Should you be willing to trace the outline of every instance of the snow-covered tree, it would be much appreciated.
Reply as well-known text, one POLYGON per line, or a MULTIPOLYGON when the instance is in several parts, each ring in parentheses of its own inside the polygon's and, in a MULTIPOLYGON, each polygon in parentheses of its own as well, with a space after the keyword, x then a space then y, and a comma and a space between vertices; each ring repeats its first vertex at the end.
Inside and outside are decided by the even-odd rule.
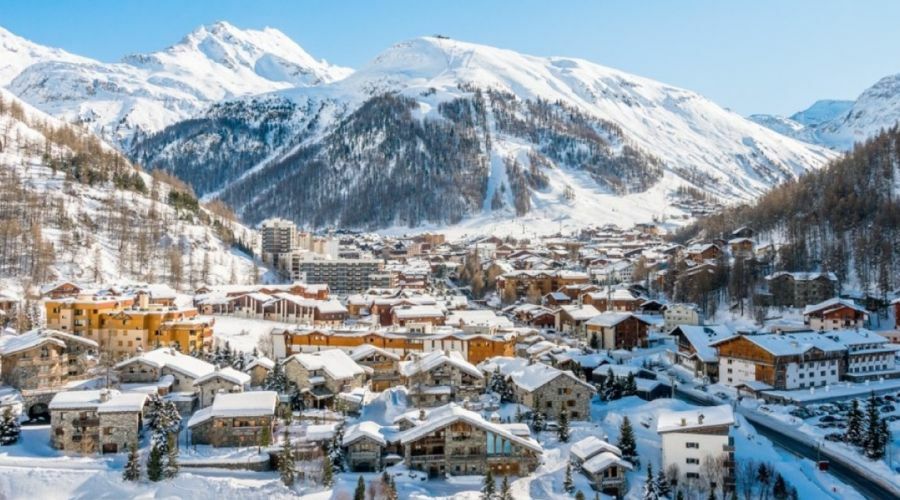
POLYGON ((534 432, 541 432, 544 428, 545 420, 545 416, 541 409, 541 400, 539 396, 535 396, 534 401, 534 408, 532 409, 531 420, 531 427, 534 432))
POLYGON ((14 444, 18 441, 21 433, 21 429, 18 418, 13 412, 11 408, 8 405, 4 410, 2 416, 0 419, 0 446, 6 446, 14 444))
POLYGON ((569 423, 568 412, 564 409, 559 413, 558 426, 558 432, 557 432, 559 441, 564 443, 569 441, 569 423))
POLYGON ((282 481, 287 487, 291 487, 294 483, 295 477, 295 461, 288 428, 286 424, 284 427, 282 449, 279 455, 278 464, 279 474, 282 481))
POLYGON ((288 388, 287 378, 284 373, 282 364, 277 362, 274 365, 273 369, 268 372, 263 382, 263 388, 266 390, 275 391, 281 394, 286 393, 288 388))
POLYGON ((180 468, 178 461, 178 450, 177 441, 174 433, 168 434, 166 459, 163 471, 163 476, 167 479, 171 479, 177 476, 180 468))
POLYGON ((863 414, 859 407, 859 402, 857 399, 853 399, 851 403, 851 408, 848 413, 847 418, 847 428, 844 435, 844 438, 846 442, 855 446, 862 446, 865 436, 863 429, 863 414))
POLYGON ((489 466, 484 476, 482 491, 482 500, 493 500, 496 492, 496 487, 493 475, 489 466))
POLYGON ((126 464, 123 473, 123 480, 128 481, 138 481, 141 476, 140 462, 137 444, 138 443, 134 442, 129 445, 129 452, 126 464))
POLYGON ((639 465, 639 460, 637 456, 636 443, 633 429, 628 416, 624 416, 620 429, 620 435, 618 443, 618 447, 621 449, 623 458, 636 466, 639 465))
POLYGON ((670 483, 661 467, 657 474, 655 482, 656 491, 659 496, 669 498, 672 492, 670 483))
POLYGON ((147 424, 151 431, 151 442, 164 454, 168 452, 168 436, 171 434, 177 434, 180 429, 182 419, 174 402, 162 400, 159 396, 154 394, 150 398, 148 402, 147 419, 147 424))
POLYGON ((360 475, 357 482, 356 488, 354 494, 354 500, 365 500, 366 496, 366 487, 365 482, 362 476, 360 475))
POLYGON ((499 496, 499 500, 513 500, 513 496, 511 491, 511 487, 507 475, 504 475, 503 479, 501 483, 500 491, 499 496))
POLYGON ((322 467, 323 471, 322 478, 323 484, 326 488, 333 486, 334 476, 334 470, 332 462, 329 453, 325 453, 323 456, 323 463, 322 467))
POLYGON ((642 496, 642 500, 658 500, 659 495, 656 488, 656 483, 655 478, 653 474, 652 468, 652 464, 648 464, 647 471, 647 475, 644 486, 642 496))
POLYGON ((575 492, 574 482, 572 474, 572 466, 571 462, 567 462, 565 473, 564 477, 563 488, 565 492, 571 494, 575 492))
POLYGON ((327 450, 332 466, 333 470, 337 472, 344 472, 344 467, 345 459, 342 445, 343 441, 343 425, 338 425, 327 450))
POLYGON ((873 392, 867 403, 865 429, 865 436, 863 445, 863 451, 866 456, 873 460, 878 460, 884 457, 887 440, 883 429, 885 426, 882 422, 882 418, 878 410, 877 403, 873 392))
POLYGON ((773 485, 772 492, 772 497, 776 500, 787 500, 789 497, 789 493, 787 485, 783 477, 780 473, 776 473, 775 478, 773 485))
POLYGON ((163 451, 155 444, 151 444, 151 448, 146 465, 147 478, 151 481, 155 482, 160 481, 163 477, 163 451))

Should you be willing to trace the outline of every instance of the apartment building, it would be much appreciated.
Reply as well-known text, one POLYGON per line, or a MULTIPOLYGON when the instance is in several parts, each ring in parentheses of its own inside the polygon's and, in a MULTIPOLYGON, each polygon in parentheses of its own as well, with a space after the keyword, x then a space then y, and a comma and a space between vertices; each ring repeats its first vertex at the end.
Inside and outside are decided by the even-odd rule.
POLYGON ((373 259, 329 259, 309 253, 293 253, 291 257, 289 273, 292 280, 313 283, 326 283, 334 293, 341 294, 359 293, 374 287, 385 287, 390 286, 390 275, 382 273, 383 267, 383 262, 373 259))
POLYGON ((729 435, 734 422, 733 409, 728 405, 722 405, 677 412, 666 411, 659 414, 657 421, 657 433, 661 436, 662 448, 662 469, 667 473, 676 472, 677 483, 688 482, 696 482, 716 477, 715 471, 719 472, 718 476, 725 485, 713 484, 704 485, 713 489, 724 486, 725 491, 733 490, 734 474, 734 451, 733 438, 729 435))

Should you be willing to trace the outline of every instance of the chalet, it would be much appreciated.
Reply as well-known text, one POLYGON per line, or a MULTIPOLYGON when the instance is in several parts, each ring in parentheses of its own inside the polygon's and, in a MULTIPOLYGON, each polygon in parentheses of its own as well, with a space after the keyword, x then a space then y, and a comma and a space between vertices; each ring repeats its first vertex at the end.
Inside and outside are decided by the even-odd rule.
POLYGON ((567 305, 572 303, 573 299, 566 294, 560 291, 556 291, 547 294, 543 296, 542 301, 543 304, 549 307, 557 307, 563 305, 567 305))
POLYGON ((622 453, 620 449, 594 436, 589 436, 571 445, 569 457, 573 466, 579 468, 591 482, 592 487, 599 492, 621 498, 627 489, 626 472, 633 470, 633 465, 622 458, 622 453))
POLYGON ((58 299, 70 297, 75 297, 82 293, 83 288, 79 285, 75 283, 67 281, 63 281, 47 285, 41 288, 41 296, 45 298, 58 299))
POLYGON ((131 444, 138 442, 142 426, 142 415, 148 396, 142 393, 121 393, 115 390, 100 390, 70 391, 57 393, 49 403, 51 430, 51 443, 54 448, 68 452, 87 453, 115 453, 126 450, 131 444))
POLYGON ((836 295, 837 287, 837 278, 835 274, 830 272, 820 273, 796 272, 777 272, 765 277, 771 299, 771 305, 785 307, 801 307, 826 301, 836 295))
POLYGON ((731 233, 731 238, 753 238, 756 232, 751 228, 746 226, 742 226, 731 233))
POLYGON ((458 351, 435 351, 424 355, 412 355, 410 360, 401 362, 399 366, 401 381, 409 390, 408 396, 414 406, 431 407, 451 402, 477 398, 483 391, 485 382, 484 377, 476 367, 465 360, 458 351))
POLYGON ((333 404, 335 397, 340 393, 363 387, 366 374, 366 370, 355 362, 347 353, 339 349, 328 349, 311 353, 305 353, 295 354, 287 358, 282 362, 285 376, 303 395, 304 403, 309 407, 321 408, 326 405, 333 404))
POLYGON ((258 446, 264 434, 273 437, 276 418, 275 413, 278 396, 276 392, 271 391, 240 392, 218 395, 212 405, 197 411, 192 415, 187 424, 190 434, 190 440, 192 444, 210 445, 214 447, 237 447, 258 446))
POLYGON ((199 406, 202 408, 212 405, 217 395, 224 393, 233 393, 242 392, 250 388, 251 377, 247 374, 230 367, 225 367, 200 377, 194 380, 194 387, 196 388, 199 398, 199 406))
POLYGON ((251 378, 250 382, 252 386, 261 386, 264 382, 270 371, 274 368, 275 362, 268 358, 263 356, 255 359, 248 364, 245 369, 251 378))
POLYGON ((646 300, 646 299, 638 295, 627 289, 619 288, 605 292, 601 291, 588 293, 581 296, 581 302, 586 305, 591 305, 600 311, 636 312, 646 300))
POLYGON ((368 344, 364 344, 351 350, 348 355, 359 365, 370 368, 372 372, 371 377, 371 390, 379 392, 400 384, 400 375, 399 368, 400 356, 396 354, 368 344))
POLYGON ((541 411, 550 419, 558 420, 561 413, 565 410, 570 420, 590 420, 590 402, 595 391, 594 387, 578 378, 570 371, 563 371, 541 363, 535 363, 513 371, 507 374, 514 387, 517 401, 537 411, 541 411))
POLYGON ((722 405, 677 412, 667 411, 660 413, 657 419, 657 433, 661 436, 662 458, 661 468, 665 471, 677 471, 676 485, 685 481, 697 481, 710 476, 704 473, 711 467, 721 467, 725 469, 724 485, 710 484, 703 486, 715 489, 721 486, 725 492, 733 491, 734 479, 734 442, 730 434, 734 421, 733 409, 728 405, 722 405))
POLYGON ((563 306, 557 311, 557 328, 562 332, 580 336, 584 335, 586 322, 599 315, 600 311, 593 306, 589 305, 569 305, 563 306))
POLYGON ((716 349, 719 357, 719 368, 718 373, 719 383, 735 387, 745 382, 761 382, 775 389, 784 390, 822 386, 838 382, 842 378, 841 367, 846 351, 844 346, 819 333, 795 333, 789 334, 738 335, 714 341, 710 345, 716 349))
POLYGON ((410 469, 423 471, 434 477, 446 475, 482 475, 489 470, 496 475, 525 475, 534 470, 539 463, 543 447, 534 439, 512 431, 508 425, 487 421, 478 414, 451 403, 421 415, 415 426, 404 429, 403 424, 398 438, 403 448, 405 466, 410 469))
POLYGON ((429 305, 416 305, 412 306, 396 307, 391 309, 392 324, 411 328, 416 327, 425 328, 428 332, 432 326, 444 325, 445 316, 444 312, 438 307, 429 305))
POLYGON ((718 378, 719 361, 716 349, 709 344, 713 342, 730 337, 734 334, 729 328, 721 326, 705 326, 679 325, 670 332, 670 336, 675 338, 676 350, 672 353, 676 362, 691 370, 695 376, 703 377, 712 382, 716 382, 718 378))
POLYGON ((868 312, 864 309, 847 300, 837 298, 833 298, 817 304, 807 306, 803 311, 804 323, 810 328, 817 331, 859 328, 864 328, 868 318, 868 312))
POLYGON ((682 325, 691 325, 696 326, 701 324, 701 317, 697 306, 693 304, 676 303, 674 304, 668 304, 663 314, 665 331, 670 331, 676 327, 682 325))
POLYGON ((648 343, 648 331, 651 324, 641 317, 628 312, 605 312, 594 317, 585 323, 586 336, 589 340, 593 335, 597 335, 601 348, 610 350, 615 349, 632 349, 638 347, 646 347, 648 343))
POLYGON ((22 391, 39 391, 62 386, 71 379, 82 377, 95 365, 98 348, 96 341, 50 329, 35 329, 18 335, 12 334, 0 334, 0 381, 22 391))
POLYGON ((120 382, 127 383, 157 384, 162 387, 164 393, 179 393, 182 398, 179 402, 179 411, 186 413, 193 411, 197 400, 197 393, 199 388, 194 385, 197 380, 216 371, 215 366, 197 358, 183 354, 172 348, 160 348, 142 354, 118 363, 115 367, 120 382))
POLYGON ((372 421, 362 421, 347 428, 343 433, 342 444, 346 458, 346 464, 350 472, 371 472, 380 471, 385 466, 384 459, 385 451, 388 447, 388 443, 382 431, 382 426, 372 421))
POLYGON ((735 238, 728 241, 728 245, 733 256, 746 259, 753 258, 754 254, 754 243, 752 239, 740 237, 742 238, 735 238))
POLYGON ((697 263, 700 263, 709 260, 716 260, 722 256, 722 251, 720 247, 713 243, 708 243, 706 244, 698 244, 688 247, 685 251, 687 258, 697 263))

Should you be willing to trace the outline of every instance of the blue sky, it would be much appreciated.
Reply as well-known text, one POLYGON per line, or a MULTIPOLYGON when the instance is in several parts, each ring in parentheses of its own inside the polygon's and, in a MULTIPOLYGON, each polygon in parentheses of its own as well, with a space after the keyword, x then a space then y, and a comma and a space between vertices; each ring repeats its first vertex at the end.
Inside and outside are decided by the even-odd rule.
POLYGON ((498 46, 532 54, 575 56, 697 91, 742 114, 758 112, 790 114, 821 98, 853 98, 881 77, 900 72, 900 28, 900 2, 873 0, 862 2, 820 0, 692 1, 647 1, 423 0, 313 0, 303 1, 271 0, 240 1, 232 0, 0 0, 0 26, 35 41, 106 61, 115 61, 127 53, 155 51, 175 42, 197 26, 224 19, 241 28, 278 27, 316 57, 357 68, 394 42, 421 35, 439 33, 464 40, 498 46))

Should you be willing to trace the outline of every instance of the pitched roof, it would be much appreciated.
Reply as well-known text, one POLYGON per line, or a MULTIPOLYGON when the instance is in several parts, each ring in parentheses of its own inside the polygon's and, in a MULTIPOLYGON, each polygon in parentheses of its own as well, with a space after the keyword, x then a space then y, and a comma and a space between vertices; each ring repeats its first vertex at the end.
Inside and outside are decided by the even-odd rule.
POLYGON ((430 433, 459 421, 463 421, 474 426, 501 436, 519 445, 537 452, 543 452, 541 445, 532 439, 520 437, 501 425, 492 423, 484 419, 481 415, 461 407, 453 403, 433 409, 421 423, 414 427, 403 432, 399 436, 400 442, 405 445, 430 433))
POLYGON ((677 412, 664 412, 660 413, 657 419, 657 432, 660 433, 687 430, 694 430, 709 427, 715 427, 725 425, 729 426, 734 424, 734 417, 732 407, 728 404, 716 406, 706 407, 677 412))
POLYGON ((195 413, 188 422, 188 427, 192 427, 213 417, 237 417, 270 416, 274 414, 278 398, 277 392, 272 391, 253 391, 249 392, 217 394, 212 405, 195 413))
POLYGON ((809 305, 804 308, 803 313, 804 316, 816 313, 824 313, 844 307, 852 309, 863 314, 868 314, 867 310, 848 300, 837 298, 832 298, 817 304, 809 305))
POLYGON ((161 369, 166 367, 185 374, 195 379, 211 373, 215 371, 215 366, 207 362, 191 356, 183 354, 172 348, 159 348, 128 359, 116 365, 116 368, 122 368, 132 363, 140 361, 161 369))
POLYGON ((301 353, 295 354, 285 359, 282 363, 286 363, 292 360, 295 360, 300 363, 308 370, 324 370, 332 379, 341 380, 351 378, 364 373, 364 369, 355 362, 347 353, 340 349, 328 349, 311 353, 301 353))
POLYGON ((567 377, 593 391, 594 387, 574 376, 571 371, 563 371, 542 363, 535 363, 516 371, 511 372, 509 375, 513 383, 526 391, 531 392, 539 388, 561 376, 567 377))
POLYGON ((473 365, 464 359, 460 353, 456 351, 450 351, 446 354, 442 351, 433 351, 429 353, 411 360, 401 362, 399 368, 402 375, 408 377, 422 372, 426 372, 445 364, 449 364, 468 374, 478 378, 483 378, 482 373, 473 365))
POLYGON ((374 353, 376 353, 394 360, 399 360, 400 356, 394 353, 370 344, 363 344, 354 348, 350 351, 349 355, 354 361, 358 361, 374 353))
POLYGON ((343 436, 342 444, 346 446, 361 438, 368 438, 377 442, 383 446, 387 444, 384 436, 381 431, 382 426, 372 421, 363 421, 352 426, 348 427, 343 436))
POLYGON ((782 356, 801 355, 812 349, 817 349, 824 352, 840 352, 846 349, 843 345, 820 333, 807 332, 809 333, 796 333, 749 335, 733 336, 714 341, 710 345, 715 346, 735 338, 742 337, 751 342, 775 356, 782 356))
POLYGON ((8 334, 0 335, 0 355, 6 356, 47 344, 50 344, 65 348, 65 343, 61 340, 44 333, 44 331, 35 329, 18 335, 8 334))
POLYGON ((614 453, 621 456, 621 450, 617 447, 595 436, 589 436, 571 445, 570 450, 570 454, 583 461, 588 459, 599 453, 606 451, 614 453))
POLYGON ((671 334, 675 334, 677 331, 682 333, 687 341, 693 346, 697 356, 702 362, 709 363, 714 362, 718 360, 717 352, 715 348, 711 346, 711 343, 721 339, 730 337, 734 334, 732 330, 723 326, 705 326, 679 325, 672 330, 671 334))
POLYGON ((225 367, 197 378, 194 382, 196 384, 201 384, 206 381, 219 377, 239 386, 243 386, 250 383, 251 377, 247 374, 239 371, 231 367, 225 367))
POLYGON ((595 474, 604 470, 613 465, 618 465, 628 470, 632 470, 633 468, 632 464, 626 460, 622 459, 620 455, 607 451, 603 451, 582 464, 582 469, 591 474, 595 474))

